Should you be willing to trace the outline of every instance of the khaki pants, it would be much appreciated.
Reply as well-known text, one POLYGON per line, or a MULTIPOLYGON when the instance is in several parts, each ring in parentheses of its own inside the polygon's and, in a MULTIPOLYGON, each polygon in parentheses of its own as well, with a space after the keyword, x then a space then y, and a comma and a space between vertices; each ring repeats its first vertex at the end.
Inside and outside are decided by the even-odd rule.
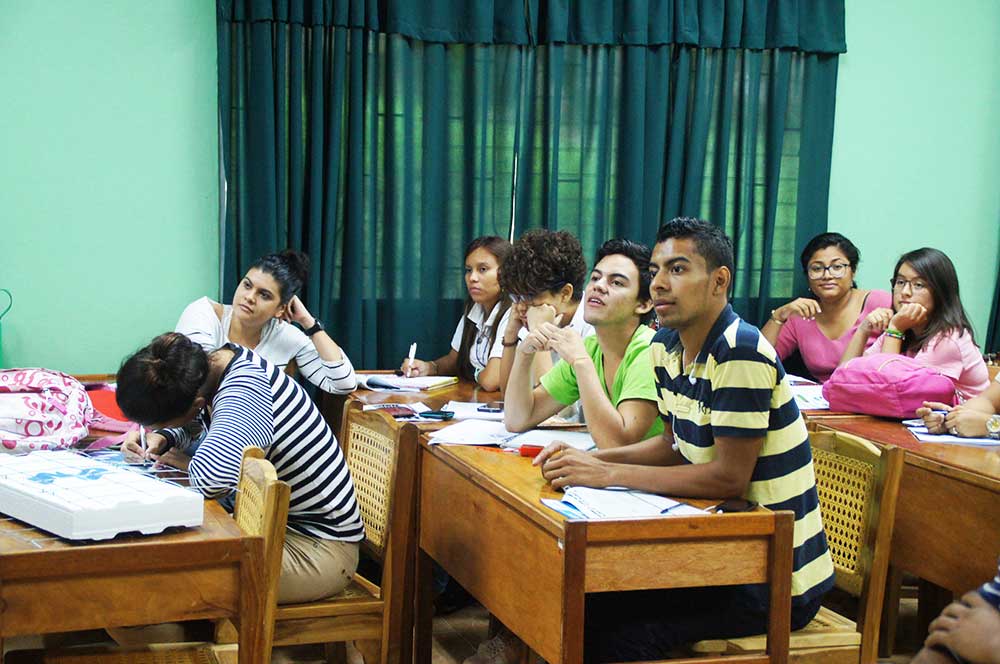
POLYGON ((323 539, 301 534, 290 529, 286 532, 278 590, 278 603, 283 604, 310 602, 337 594, 347 586, 357 569, 359 554, 359 543, 323 539))
MULTIPOLYGON (((351 580, 358 565, 359 543, 322 539, 304 535, 290 529, 286 531, 278 589, 278 603, 285 604, 310 602, 332 596, 343 590, 351 580)), ((163 623, 154 625, 131 627, 107 628, 107 632, 120 646, 132 646, 193 640, 189 632, 193 623, 163 623)))

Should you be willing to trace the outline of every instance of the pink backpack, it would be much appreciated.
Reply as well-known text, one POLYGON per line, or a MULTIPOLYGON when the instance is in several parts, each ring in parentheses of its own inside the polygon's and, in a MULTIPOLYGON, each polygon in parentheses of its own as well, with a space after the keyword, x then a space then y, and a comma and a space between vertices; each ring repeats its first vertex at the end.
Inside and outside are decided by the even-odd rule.
POLYGON ((933 368, 925 365, 907 356, 898 354, 876 353, 855 358, 837 368, 822 388, 823 397, 829 402, 831 410, 861 413, 899 419, 912 418, 925 401, 935 401, 950 404, 956 403, 956 394, 954 382, 933 368))
POLYGON ((98 419, 83 385, 73 377, 59 372, 42 369, 26 368, 0 370, 0 453, 14 453, 70 447, 87 435, 89 426, 98 419))

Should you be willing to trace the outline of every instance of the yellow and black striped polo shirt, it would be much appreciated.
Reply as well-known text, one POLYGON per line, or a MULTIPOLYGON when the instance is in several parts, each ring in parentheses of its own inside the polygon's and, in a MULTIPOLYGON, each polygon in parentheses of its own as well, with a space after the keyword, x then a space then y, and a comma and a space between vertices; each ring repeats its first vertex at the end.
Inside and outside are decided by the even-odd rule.
POLYGON ((715 458, 715 436, 743 438, 765 437, 745 498, 774 510, 790 510, 795 513, 793 578, 792 583, 793 607, 804 605, 826 592, 833 584, 833 568, 822 524, 808 434, 775 350, 757 328, 741 320, 728 304, 714 325, 693 364, 683 367, 683 351, 677 331, 661 329, 650 344, 661 416, 671 426, 679 451, 689 463, 706 463, 715 458))

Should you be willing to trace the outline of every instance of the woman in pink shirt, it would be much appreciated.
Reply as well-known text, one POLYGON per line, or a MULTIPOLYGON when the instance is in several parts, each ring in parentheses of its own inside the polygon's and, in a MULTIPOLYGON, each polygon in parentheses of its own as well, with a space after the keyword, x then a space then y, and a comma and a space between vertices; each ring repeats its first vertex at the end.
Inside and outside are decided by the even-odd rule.
POLYGON ((903 254, 898 261, 891 282, 893 289, 893 308, 873 311, 858 328, 842 359, 842 363, 865 353, 902 353, 938 370, 953 380, 961 400, 969 399, 983 392, 989 385, 988 370, 974 339, 972 327, 960 299, 958 278, 953 263, 943 252, 932 248, 922 248, 903 254), (868 349, 864 349, 874 335, 879 335, 868 349))
POLYGON ((824 233, 813 238, 805 247, 800 258, 803 269, 808 278, 811 297, 798 298, 772 311, 770 320, 764 325, 762 332, 784 361, 798 349, 808 371, 819 381, 825 382, 836 368, 857 328, 867 315, 878 308, 891 306, 891 296, 887 291, 858 289, 854 280, 860 256, 857 248, 850 240, 838 233, 824 233))

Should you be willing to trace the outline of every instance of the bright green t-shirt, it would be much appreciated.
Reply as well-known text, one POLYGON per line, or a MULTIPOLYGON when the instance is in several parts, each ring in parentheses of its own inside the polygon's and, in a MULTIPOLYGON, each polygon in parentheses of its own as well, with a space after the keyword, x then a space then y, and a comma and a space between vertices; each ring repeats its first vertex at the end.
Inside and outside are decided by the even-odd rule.
MULTIPOLYGON (((657 394, 650 352, 650 344, 656 332, 644 325, 640 325, 632 336, 614 378, 611 393, 607 392, 603 362, 603 355, 596 335, 585 337, 583 343, 594 364, 601 385, 613 405, 617 408, 620 402, 631 399, 639 399, 656 402, 657 394)), ((578 401, 580 396, 577 378, 572 365, 561 359, 541 379, 541 384, 551 397, 561 404, 568 405, 578 401)), ((643 439, 658 435, 664 430, 663 422, 658 415, 643 439)))

